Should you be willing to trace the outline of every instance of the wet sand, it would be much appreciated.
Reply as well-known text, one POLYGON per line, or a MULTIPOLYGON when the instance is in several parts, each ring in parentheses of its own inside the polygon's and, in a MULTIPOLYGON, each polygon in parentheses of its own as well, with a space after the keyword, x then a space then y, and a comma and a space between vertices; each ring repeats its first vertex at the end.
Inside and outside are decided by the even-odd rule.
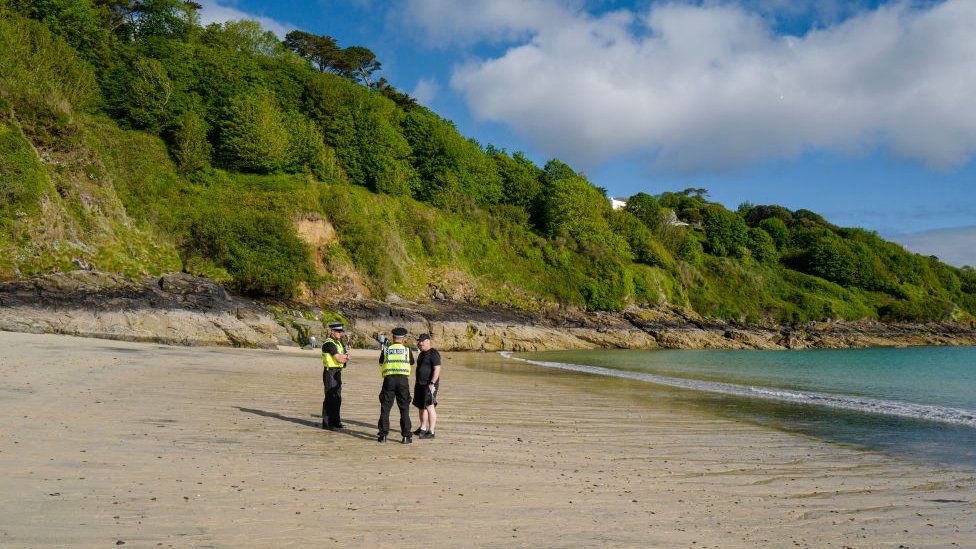
POLYGON ((0 332, 0 547, 65 546, 208 547, 371 546, 666 546, 703 547, 766 546, 943 547, 976 545, 976 472, 927 466, 713 416, 682 403, 666 390, 638 382, 547 370, 509 361, 496 354, 446 354, 437 440, 375 443, 380 378, 374 352, 358 352, 344 374, 343 433, 318 430, 322 396, 320 354, 310 351, 264 351, 176 347, 57 336, 0 332))

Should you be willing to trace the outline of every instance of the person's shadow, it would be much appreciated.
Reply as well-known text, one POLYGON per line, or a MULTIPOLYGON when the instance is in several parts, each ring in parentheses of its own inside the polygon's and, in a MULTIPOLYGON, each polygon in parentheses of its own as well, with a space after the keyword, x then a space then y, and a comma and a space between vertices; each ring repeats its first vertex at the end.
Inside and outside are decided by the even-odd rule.
MULTIPOLYGON (((266 417, 282 420, 317 429, 321 428, 321 422, 287 416, 274 412, 256 409, 241 407, 236 408, 243 412, 266 417)), ((344 429, 331 432, 333 432, 350 436, 366 440, 374 440, 375 437, 365 432, 353 430, 346 428, 344 429)), ((344 420, 344 424, 349 424, 367 428, 371 427, 371 425, 363 422, 348 420, 344 420)), ((316 415, 312 417, 321 417, 316 415)))

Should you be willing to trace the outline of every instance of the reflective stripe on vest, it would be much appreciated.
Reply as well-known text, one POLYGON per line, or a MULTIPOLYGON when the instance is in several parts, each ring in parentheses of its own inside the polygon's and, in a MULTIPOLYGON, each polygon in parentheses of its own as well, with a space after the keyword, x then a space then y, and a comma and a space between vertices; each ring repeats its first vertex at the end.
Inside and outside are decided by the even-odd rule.
POLYGON ((410 376, 409 349, 404 345, 399 343, 395 343, 388 346, 384 352, 382 367, 382 376, 386 377, 390 375, 403 375, 410 376))
MULTIPOLYGON (((327 353, 323 353, 322 360, 325 368, 344 368, 345 364, 337 362, 332 354, 327 353)), ((345 354, 346 350, 344 346, 341 342, 333 340, 332 338, 328 338, 323 342, 323 346, 329 343, 334 343, 338 349, 338 354, 345 354)))

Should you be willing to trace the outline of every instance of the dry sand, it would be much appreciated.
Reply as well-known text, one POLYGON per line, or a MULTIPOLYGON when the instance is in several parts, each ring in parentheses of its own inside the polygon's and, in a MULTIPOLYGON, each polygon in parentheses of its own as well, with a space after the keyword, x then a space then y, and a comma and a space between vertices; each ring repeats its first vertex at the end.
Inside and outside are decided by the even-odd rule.
POLYGON ((975 484, 972 470, 939 469, 708 415, 646 384, 543 369, 511 362, 495 354, 447 354, 437 440, 375 443, 380 378, 374 352, 359 352, 344 376, 344 433, 317 429, 322 395, 320 354, 310 351, 260 351, 173 347, 45 335, 0 333, 0 545, 7 547, 66 546, 208 547, 369 546, 718 546, 976 546, 975 484))

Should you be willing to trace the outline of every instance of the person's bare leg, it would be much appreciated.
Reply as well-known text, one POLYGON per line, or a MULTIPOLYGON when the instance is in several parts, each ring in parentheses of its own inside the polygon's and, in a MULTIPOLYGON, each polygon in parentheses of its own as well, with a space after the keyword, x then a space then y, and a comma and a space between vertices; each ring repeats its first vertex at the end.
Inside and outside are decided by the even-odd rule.
POLYGON ((436 407, 432 405, 432 406, 427 407, 425 411, 427 416, 429 417, 429 427, 428 432, 433 433, 435 428, 436 420, 436 407))
POLYGON ((420 410, 419 408, 420 428, 422 430, 427 431, 428 417, 427 409, 421 408, 420 410))

